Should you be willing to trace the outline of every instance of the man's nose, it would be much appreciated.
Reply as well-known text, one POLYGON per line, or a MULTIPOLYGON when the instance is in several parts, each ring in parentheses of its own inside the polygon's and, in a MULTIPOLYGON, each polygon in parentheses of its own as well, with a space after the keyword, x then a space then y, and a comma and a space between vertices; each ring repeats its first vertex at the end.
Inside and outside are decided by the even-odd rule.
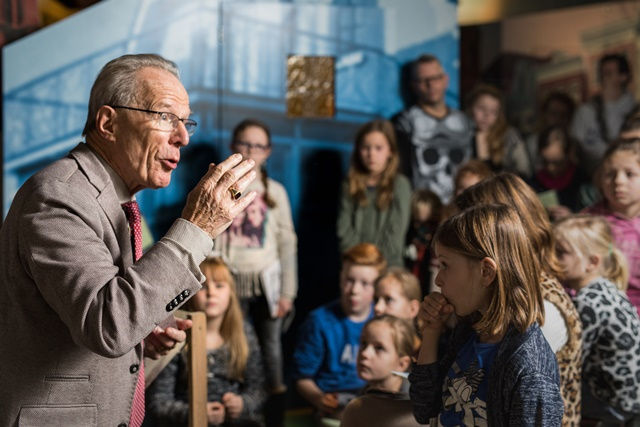
POLYGON ((175 145, 182 146, 187 146, 190 140, 190 137, 185 125, 182 121, 179 121, 177 126, 172 133, 171 138, 171 143, 175 145))

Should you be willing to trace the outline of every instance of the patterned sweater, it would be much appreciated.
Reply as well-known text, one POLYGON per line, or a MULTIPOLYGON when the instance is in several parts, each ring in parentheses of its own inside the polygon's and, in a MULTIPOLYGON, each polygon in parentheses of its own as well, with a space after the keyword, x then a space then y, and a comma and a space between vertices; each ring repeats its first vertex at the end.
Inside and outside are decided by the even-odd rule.
POLYGON ((640 415, 640 321, 637 311, 622 291, 618 290, 612 282, 603 278, 599 278, 580 290, 573 299, 581 317, 583 326, 583 378, 594 396, 614 407, 640 415))
MULTIPOLYGON (((221 401, 222 396, 228 391, 243 397, 243 411, 237 420, 225 422, 225 426, 241 425, 248 420, 260 421, 260 410, 266 398, 262 360, 257 339, 250 324, 245 323, 245 331, 249 348, 249 352, 243 382, 229 377, 229 349, 226 344, 215 350, 207 351, 207 378, 208 402, 221 401)), ((148 412, 155 420, 158 426, 187 426, 189 409, 188 398, 188 380, 187 361, 184 354, 180 353, 173 358, 147 390, 146 395, 148 412)))
POLYGON ((560 377, 560 387, 565 408, 562 426, 579 426, 581 419, 581 367, 582 327, 578 313, 569 296, 557 279, 544 272, 540 283, 543 299, 552 303, 558 309, 564 320, 567 328, 567 342, 556 354, 560 377))
MULTIPOLYGON (((523 333, 519 333, 515 328, 510 328, 499 345, 493 364, 497 369, 490 369, 487 406, 488 426, 560 426, 562 421, 563 403, 559 388, 559 378, 556 360, 538 325, 535 323, 523 333)), ((418 422, 425 424, 431 419, 438 416, 443 406, 443 383, 449 369, 455 361, 459 351, 472 335, 471 323, 464 321, 456 326, 444 355, 438 362, 422 365, 413 364, 409 380, 411 384, 410 393, 414 414, 418 422)))
POLYGON ((245 192, 256 191, 258 195, 242 214, 237 216, 230 227, 217 239, 215 249, 220 251, 232 269, 238 296, 242 298, 263 295, 260 273, 279 260, 281 267, 281 296, 294 300, 297 294, 297 238, 294 228, 289 200, 283 185, 269 178, 267 179, 268 193, 275 203, 275 208, 268 207, 264 198, 265 186, 259 178, 251 183, 245 192))

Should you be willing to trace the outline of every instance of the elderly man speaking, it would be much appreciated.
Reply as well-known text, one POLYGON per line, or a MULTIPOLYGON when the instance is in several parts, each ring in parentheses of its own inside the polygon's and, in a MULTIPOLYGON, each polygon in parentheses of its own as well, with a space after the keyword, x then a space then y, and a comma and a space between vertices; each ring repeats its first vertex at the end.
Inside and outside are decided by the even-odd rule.
POLYGON ((253 199, 256 194, 240 195, 254 178, 253 162, 234 155, 209 170, 189 194, 182 215, 153 247, 142 255, 139 211, 133 195, 141 189, 166 187, 180 159, 180 149, 187 145, 196 125, 190 117, 189 97, 179 79, 176 64, 156 55, 125 55, 104 65, 92 88, 84 133, 86 139, 67 155, 30 178, 17 193, 0 232, 0 380, 0 426, 139 426, 144 418, 144 355, 154 357, 167 351, 178 341, 184 341, 190 321, 178 321, 168 328, 168 317, 200 288, 204 279, 198 265, 212 249, 213 241, 253 199))

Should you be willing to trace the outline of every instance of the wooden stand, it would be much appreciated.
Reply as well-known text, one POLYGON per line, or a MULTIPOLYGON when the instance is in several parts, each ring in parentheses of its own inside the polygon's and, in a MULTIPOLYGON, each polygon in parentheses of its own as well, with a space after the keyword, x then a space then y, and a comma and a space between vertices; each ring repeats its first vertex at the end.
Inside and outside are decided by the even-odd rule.
POLYGON ((207 399, 207 373, 206 350, 206 315, 202 312, 189 313, 188 317, 193 321, 193 326, 187 332, 188 336, 187 340, 189 347, 188 355, 189 383, 189 427, 207 427, 207 413, 206 409, 207 399))

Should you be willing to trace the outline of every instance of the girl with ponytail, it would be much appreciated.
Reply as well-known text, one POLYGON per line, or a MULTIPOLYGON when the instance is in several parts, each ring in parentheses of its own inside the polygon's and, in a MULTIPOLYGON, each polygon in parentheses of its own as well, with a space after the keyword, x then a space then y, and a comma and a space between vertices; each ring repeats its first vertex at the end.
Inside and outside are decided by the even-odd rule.
POLYGON ((583 418, 594 419, 604 422, 626 423, 632 421, 640 421, 640 400, 637 395, 640 385, 640 321, 636 309, 630 302, 625 293, 629 276, 625 255, 614 245, 610 227, 604 218, 590 215, 574 215, 561 220, 554 226, 557 239, 556 249, 566 285, 577 291, 573 299, 581 318, 583 326, 582 413, 583 418))

